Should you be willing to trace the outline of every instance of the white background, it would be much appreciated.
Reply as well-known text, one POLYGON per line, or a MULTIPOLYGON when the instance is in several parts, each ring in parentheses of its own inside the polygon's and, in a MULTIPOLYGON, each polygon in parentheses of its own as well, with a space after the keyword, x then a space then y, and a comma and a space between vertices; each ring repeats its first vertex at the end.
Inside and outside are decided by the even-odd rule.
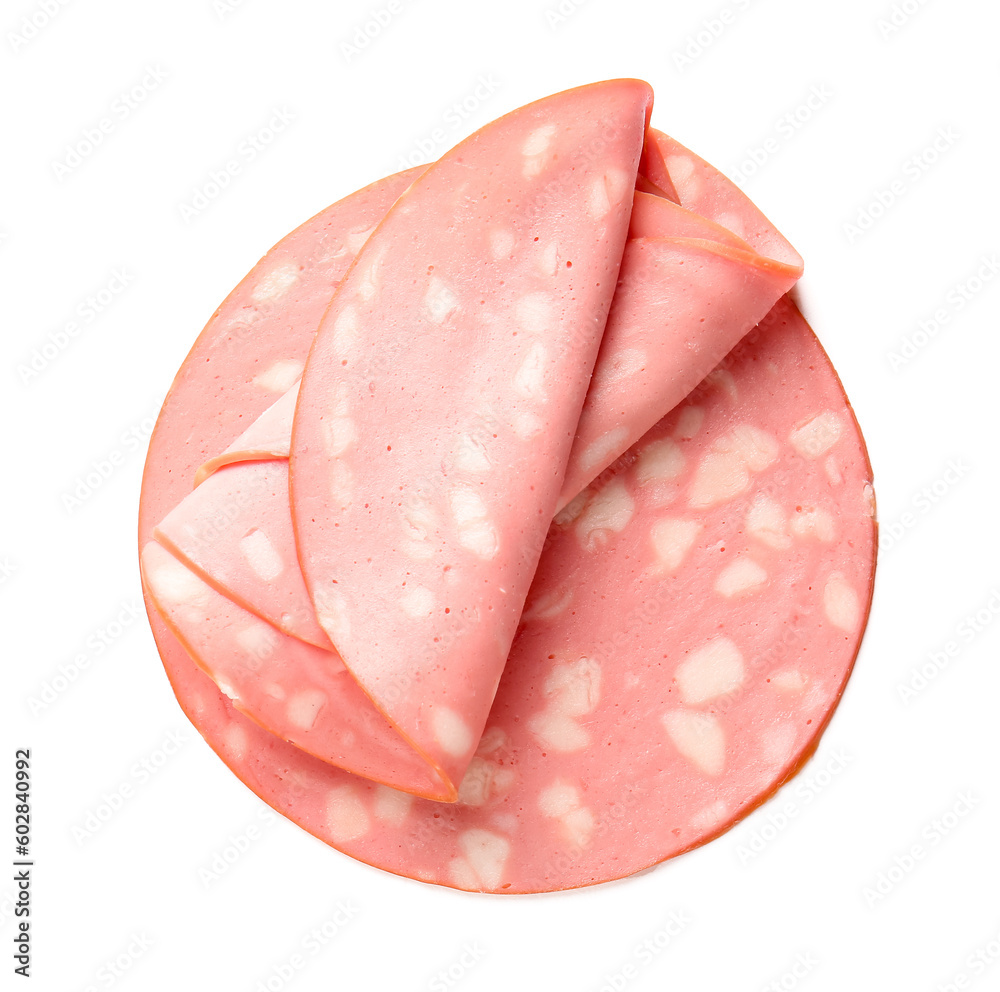
MULTIPOLYGON (((8 0, 1 13, 0 396, 5 455, 0 515, 3 823, 11 823, 13 748, 32 748, 35 879, 33 898, 34 988, 241 989, 429 989, 691 990, 1000 988, 999 720, 997 514, 997 278, 966 284, 997 250, 997 6, 987 0, 905 0, 892 24, 893 0, 568 1, 551 0, 399 0, 379 36, 353 55, 342 47, 386 0, 69 1, 24 44, 13 38, 43 6, 8 0), (142 616, 118 628, 140 606, 134 528, 146 433, 176 369, 211 311, 273 242, 328 203, 393 170, 438 126, 450 144, 508 109, 569 86, 622 74, 649 79, 658 95, 653 122, 735 177, 754 149, 766 160, 742 184, 807 259, 800 300, 842 376, 870 445, 884 538, 874 610, 855 674, 815 759, 780 795, 723 838, 640 877, 583 891, 536 897, 478 897, 393 877, 342 856, 268 811, 212 754, 177 708, 142 616), (225 191, 186 223, 180 208, 231 157, 243 166, 225 191), (17 369, 72 319, 79 332, 39 374, 24 381, 17 369), (238 149, 279 110, 295 118, 252 163, 238 149), (53 167, 105 115, 115 127, 74 169, 53 167), (123 268, 129 285, 92 321, 77 311, 123 268), (111 109, 153 67, 167 74, 126 117, 111 109), (316 954, 302 944, 342 903, 352 917, 316 954), (63 497, 115 451, 113 472, 73 507, 63 497), (204 872, 252 827, 250 848, 214 880, 204 872), (666 946, 641 956, 635 948, 664 929, 673 912, 687 922, 666 946), (455 127, 448 108, 474 97, 481 76, 494 91, 455 127), (894 180, 900 193, 860 235, 845 226, 875 214, 894 180), (458 985, 434 977, 460 965, 464 944, 478 944, 458 985), (933 675, 908 703, 899 692, 925 664, 933 675), (89 833, 82 825, 117 794, 120 808, 89 833), (288 984, 275 977, 296 953, 305 961, 288 984), (947 319, 935 336, 917 333, 939 308, 947 319), (875 899, 864 892, 890 871, 897 881, 875 899), (894 865, 917 843, 924 853, 906 872, 894 865), (797 127, 778 123, 814 94, 797 127), (126 967, 117 978, 104 963, 120 955, 126 967), (47 684, 52 701, 31 713, 47 684)), ((12 968, 12 882, 3 870, 0 895, 3 983, 12 968)), ((0 859, 13 858, 13 835, 3 828, 0 859)))

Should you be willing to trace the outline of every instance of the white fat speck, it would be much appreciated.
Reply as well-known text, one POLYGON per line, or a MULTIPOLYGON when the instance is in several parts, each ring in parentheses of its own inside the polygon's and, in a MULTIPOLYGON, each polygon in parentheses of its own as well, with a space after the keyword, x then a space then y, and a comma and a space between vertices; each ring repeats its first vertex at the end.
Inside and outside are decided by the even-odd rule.
POLYGON ((635 470, 636 478, 641 487, 651 483, 674 480, 682 474, 685 468, 685 458, 678 444, 670 439, 661 439, 648 444, 640 451, 635 470))
POLYGON ((764 763, 774 769, 782 768, 794 755, 796 748, 797 731, 794 725, 786 723, 772 726, 767 728, 766 732, 761 735, 760 742, 760 752, 764 763))
POLYGON ((244 760, 249 744, 248 738, 244 729, 234 722, 229 724, 223 735, 223 748, 229 756, 237 760, 244 760))
POLYGON ((369 300, 373 298, 379 289, 380 271, 384 259, 385 247, 380 250, 367 250, 360 256, 358 264, 358 274, 356 290, 358 297, 365 300, 369 300))
POLYGON ((602 362, 595 370, 598 389, 603 390, 621 386, 623 381, 644 370, 648 362, 648 355, 641 349, 631 347, 620 350, 610 361, 602 362))
POLYGON ((467 754, 474 744, 474 740, 471 731, 459 715, 447 707, 438 706, 433 710, 432 723, 433 733, 435 738, 445 752, 454 757, 461 757, 467 754))
POLYGON ((434 593, 429 589, 423 586, 417 586, 406 590, 400 599, 400 606, 405 615, 412 619, 426 619, 432 615, 436 601, 434 593))
POLYGON ((452 489, 449 498, 453 518, 457 526, 459 542, 461 546, 485 560, 492 560, 499 551, 499 538, 486 506, 479 494, 470 488, 458 486, 452 489))
POLYGON ((257 304, 279 299, 299 280, 299 270, 297 265, 293 263, 285 263, 267 272, 256 284, 251 292, 251 297, 257 304))
POLYGON ((475 879, 476 886, 488 890, 497 890, 502 882, 504 869, 511 850, 510 842, 501 836, 482 829, 472 829, 459 834, 458 847, 468 873, 462 877, 475 879))
POLYGON ((300 379, 303 369, 303 362, 294 360, 279 360, 274 363, 266 370, 255 377, 253 383, 260 388, 269 392, 278 393, 285 393, 300 379))
POLYGON ((788 533, 785 512, 778 503, 769 497, 759 494, 754 500, 747 512, 746 519, 746 529, 750 535, 770 547, 783 551, 792 545, 792 540, 788 533))
POLYGON ((284 570, 284 562, 265 532, 259 529, 254 529, 239 541, 239 545, 241 552, 255 574, 265 582, 269 582, 281 575, 284 570))
POLYGON ((702 427, 705 417, 705 409, 695 406, 686 406, 679 413, 673 435, 680 440, 688 440, 694 437, 702 427))
POLYGON ((558 127, 553 124, 547 124, 533 130, 526 139, 522 147, 522 154, 526 157, 534 157, 542 155, 548 150, 558 127))
POLYGON ((581 805, 580 791, 577 787, 563 780, 557 780, 540 792, 538 800, 538 806, 543 815, 549 818, 561 818, 581 805))
POLYGON ((314 689, 298 692, 289 699, 287 706, 287 713, 289 721, 294 725, 306 731, 312 729, 319 713, 327 701, 327 697, 322 691, 314 689))
POLYGON ((425 310, 428 316, 434 323, 442 324, 451 316, 458 307, 458 301, 451 289, 438 277, 432 276, 429 281, 428 287, 425 298, 425 310))
POLYGON ((515 236, 512 231, 505 229, 496 229, 490 232, 490 249, 492 257, 496 261, 500 261, 508 259, 511 255, 515 246, 515 236))
POLYGON ((728 807, 724 800, 719 800, 703 808, 690 819, 690 826, 697 831, 707 831, 721 824, 728 814, 728 807))
POLYGON ((736 214, 726 212, 718 215, 715 219, 718 224, 727 229, 738 237, 745 240, 746 234, 743 219, 736 214))
POLYGON ((370 830, 370 820, 362 799, 353 786, 346 785, 333 788, 328 795, 326 811, 326 826, 331 839, 336 843, 347 843, 365 835, 370 830))
POLYGON ((798 537, 803 538, 814 537, 820 541, 826 543, 832 542, 835 537, 835 525, 832 516, 824 510, 811 507, 804 507, 800 512, 792 513, 790 527, 793 534, 798 537))
POLYGON ((664 714, 663 722, 668 735, 680 754, 709 776, 719 777, 725 768, 726 748, 725 735, 722 727, 714 716, 696 711, 677 709, 664 714))
POLYGON ((579 543, 585 550, 592 551, 609 540, 613 533, 621 533, 633 518, 635 507, 633 500, 622 478, 615 478, 610 481, 593 496, 576 523, 576 533, 579 543))
POLYGON ((725 394, 732 404, 735 404, 738 398, 738 391, 735 378, 730 372, 724 369, 716 369, 705 377, 704 382, 706 386, 711 386, 720 390, 725 394))
POLYGON ((807 679, 800 671, 792 669, 776 673, 770 677, 769 683, 772 688, 783 694, 799 694, 806 688, 807 679))
POLYGON ((531 717, 527 727, 545 749, 565 753, 582 750, 590 744, 590 734, 573 718, 563 713, 547 709, 531 717))
POLYGON ((562 780, 557 780, 541 792, 538 802, 539 809, 544 817, 559 820, 564 839, 574 848, 583 848, 589 844, 595 823, 593 815, 590 810, 583 806, 580 790, 576 786, 562 780))
POLYGON ((232 701, 239 701, 239 696, 236 690, 227 682, 221 679, 216 679, 216 684, 219 690, 232 701))
POLYGON ((840 485, 843 481, 843 476, 836 459, 832 454, 824 460, 824 470, 830 483, 835 486, 840 485))
POLYGON ((745 668, 742 654, 732 640, 719 635, 688 656, 678 667, 675 674, 682 701, 690 705, 697 705, 734 691, 742 686, 745 676, 745 668))
POLYGON ((519 411, 512 416, 511 425, 516 435, 523 440, 529 440, 537 436, 544 430, 544 421, 536 414, 530 411, 519 411))
POLYGON ((498 797, 505 795, 513 785, 516 777, 513 770, 476 756, 472 758, 458 791, 458 802, 466 805, 480 807, 498 797))
POLYGON ((355 229, 349 232, 345 235, 344 242, 347 249, 353 254, 357 254, 368 240, 375 229, 375 225, 361 229, 355 229))
POLYGON ((530 400, 541 401, 545 399, 545 370, 547 358, 547 353, 543 343, 536 342, 531 345, 526 356, 514 377, 513 386, 516 393, 530 400))
POLYGON ((544 691, 546 696, 551 698, 550 705, 562 712, 575 717, 587 715, 595 710, 600 700, 602 677, 601 665, 594 659, 583 657, 571 662, 556 662, 546 681, 544 691))
POLYGON ((862 502, 864 509, 868 516, 874 519, 876 515, 876 503, 874 490, 871 484, 866 482, 863 487, 862 492, 862 502))
POLYGON ((654 522, 650 531, 650 536, 656 557, 656 571, 663 573, 672 572, 679 568, 702 528, 701 524, 695 521, 665 517, 654 522))
POLYGON ((334 320, 332 341, 334 352, 338 357, 343 358, 350 356, 358 344, 359 336, 359 321, 357 309, 353 306, 349 305, 343 308, 334 320))
POLYGON ((235 635, 238 644, 247 654, 251 663, 247 666, 256 670, 261 664, 273 657, 280 643, 281 635, 276 629, 261 621, 255 621, 235 635))
POLYGON ((409 815, 414 799, 413 795, 380 784, 375 790, 374 807, 374 814, 377 819, 394 827, 401 827, 409 815))
POLYGON ((354 471, 347 462, 340 460, 334 460, 330 465, 329 471, 330 484, 329 493, 331 501, 331 509, 344 510, 352 504, 355 481, 354 471))
POLYGON ((522 621, 550 619, 564 612, 573 600, 574 590, 571 585, 564 588, 550 589, 533 597, 522 612, 522 621))
POLYGON ((683 204, 696 197, 700 189, 700 181, 696 173, 695 162, 688 156, 677 154, 666 157, 665 164, 671 180, 683 204))
POLYGON ((483 439, 467 433, 461 435, 453 459, 454 468, 461 473, 479 474, 489 472, 493 466, 483 439))
POLYGON ((603 176, 599 176, 592 181, 588 191, 587 204, 588 213, 593 220, 600 221, 604 219, 612 208, 612 204, 607 185, 603 176))
POLYGON ((485 729, 477 747, 476 754, 483 756, 490 755, 506 747, 509 742, 508 736, 504 730, 498 726, 492 726, 485 729))
POLYGON ((523 174, 528 178, 533 178, 539 175, 547 163, 552 139, 556 132, 556 125, 542 125, 530 133, 522 147, 523 163, 523 174))
POLYGON ((768 580, 767 572, 752 559, 741 556, 721 571, 714 585, 715 591, 727 598, 731 598, 761 588, 768 580))
POLYGON ((331 457, 336 458, 341 455, 357 441, 357 434, 354 420, 349 417, 331 416, 322 421, 322 430, 325 436, 327 452, 331 457))
POLYGON ((839 416, 832 411, 827 410, 814 416, 791 432, 789 439, 794 449, 806 458, 815 459, 827 453, 837 442, 843 434, 843 425, 839 416))
POLYGON ((861 618, 861 607, 857 593, 840 572, 832 572, 825 585, 823 600, 825 613, 830 623, 844 631, 855 632, 861 618))
POLYGON ((557 270, 559 261, 559 254, 558 245, 553 241, 547 243, 537 256, 537 268, 540 274, 546 276, 554 276, 557 270))
POLYGON ((204 600, 208 588, 198 577, 173 557, 163 554, 161 559, 155 566, 146 570, 147 580, 153 593, 157 599, 173 604, 199 604, 204 600))
POLYGON ((335 588, 320 588, 315 591, 314 598, 314 604, 318 621, 335 646, 340 642, 349 638, 351 628, 350 617, 345 597, 335 588))
POLYGON ((588 473, 601 470, 609 465, 626 449, 629 438, 629 432, 627 427, 622 426, 607 432, 595 440, 582 451, 578 458, 578 464, 583 471, 588 473))
POLYGON ((520 330, 543 337, 551 327, 553 320, 553 302, 549 294, 544 292, 536 292, 523 296, 516 305, 516 319, 520 330))

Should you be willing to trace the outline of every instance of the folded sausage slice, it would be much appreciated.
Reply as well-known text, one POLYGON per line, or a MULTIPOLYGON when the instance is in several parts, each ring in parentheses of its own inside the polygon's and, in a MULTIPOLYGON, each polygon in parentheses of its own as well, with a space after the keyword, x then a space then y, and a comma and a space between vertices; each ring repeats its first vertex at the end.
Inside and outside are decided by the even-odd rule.
POLYGON ((301 566, 320 624, 363 689, 406 739, 452 777, 455 794, 482 732, 556 503, 619 271, 652 95, 646 83, 618 79, 567 91, 511 113, 481 130, 442 157, 401 196, 366 244, 325 314, 304 371, 294 421, 290 466, 291 505, 301 566))

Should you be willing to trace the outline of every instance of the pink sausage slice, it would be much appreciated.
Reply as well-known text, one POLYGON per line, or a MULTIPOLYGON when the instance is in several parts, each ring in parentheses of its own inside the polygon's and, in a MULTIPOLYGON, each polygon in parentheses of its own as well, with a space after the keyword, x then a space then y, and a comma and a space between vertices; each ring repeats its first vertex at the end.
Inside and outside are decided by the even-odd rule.
POLYGON ((661 132, 649 128, 641 170, 664 196, 637 192, 618 289, 578 428, 559 502, 561 508, 680 401, 792 287, 802 273, 802 259, 743 193, 716 169, 661 132))
MULTIPOLYGON (((279 740, 239 714, 158 625, 158 642, 179 699, 210 744, 258 795, 323 840, 360 859, 399 874, 471 890, 521 892, 570 888, 625 876, 704 842, 743 817, 796 771, 812 751, 842 692, 863 632, 871 592, 875 545, 870 471, 861 438, 833 368, 795 308, 785 300, 691 397, 629 451, 582 501, 555 522, 494 707, 456 804, 429 803, 337 770, 279 740)), ((157 437, 161 457, 146 477, 153 490, 172 476, 185 448, 182 435, 157 437)))
POLYGON ((455 793, 476 747, 502 671, 556 500, 618 274, 651 96, 646 83, 619 79, 571 90, 515 111, 470 137, 429 168, 396 203, 361 252, 323 320, 304 373, 293 429, 290 470, 292 512, 302 569, 320 623, 362 687, 405 738, 451 776, 455 793))
POLYGON ((443 793, 443 783, 423 758, 410 749, 369 702, 336 655, 284 635, 218 593, 154 541, 144 547, 141 558, 143 580, 160 614, 186 647, 190 656, 237 708, 269 732, 326 762, 364 777, 436 797, 443 793))

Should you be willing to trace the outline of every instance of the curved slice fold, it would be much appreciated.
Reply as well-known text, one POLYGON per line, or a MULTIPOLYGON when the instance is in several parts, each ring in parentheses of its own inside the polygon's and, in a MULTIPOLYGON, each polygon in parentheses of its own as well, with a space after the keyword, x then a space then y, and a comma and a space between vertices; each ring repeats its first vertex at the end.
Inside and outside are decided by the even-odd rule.
POLYGON ((366 778, 433 799, 448 798, 450 789, 426 758, 412 749, 371 705, 336 655, 282 634, 218 593, 156 542, 149 542, 142 551, 141 564, 144 584, 164 620, 198 666, 232 702, 235 708, 267 731, 328 763, 366 778))
POLYGON ((321 625, 364 690, 395 726, 451 775, 456 788, 474 754, 511 645, 556 500, 618 275, 652 95, 646 83, 618 80, 567 91, 515 111, 477 132, 433 164, 400 198, 365 245, 323 320, 303 375, 292 438, 290 478, 292 512, 302 570, 321 625))

